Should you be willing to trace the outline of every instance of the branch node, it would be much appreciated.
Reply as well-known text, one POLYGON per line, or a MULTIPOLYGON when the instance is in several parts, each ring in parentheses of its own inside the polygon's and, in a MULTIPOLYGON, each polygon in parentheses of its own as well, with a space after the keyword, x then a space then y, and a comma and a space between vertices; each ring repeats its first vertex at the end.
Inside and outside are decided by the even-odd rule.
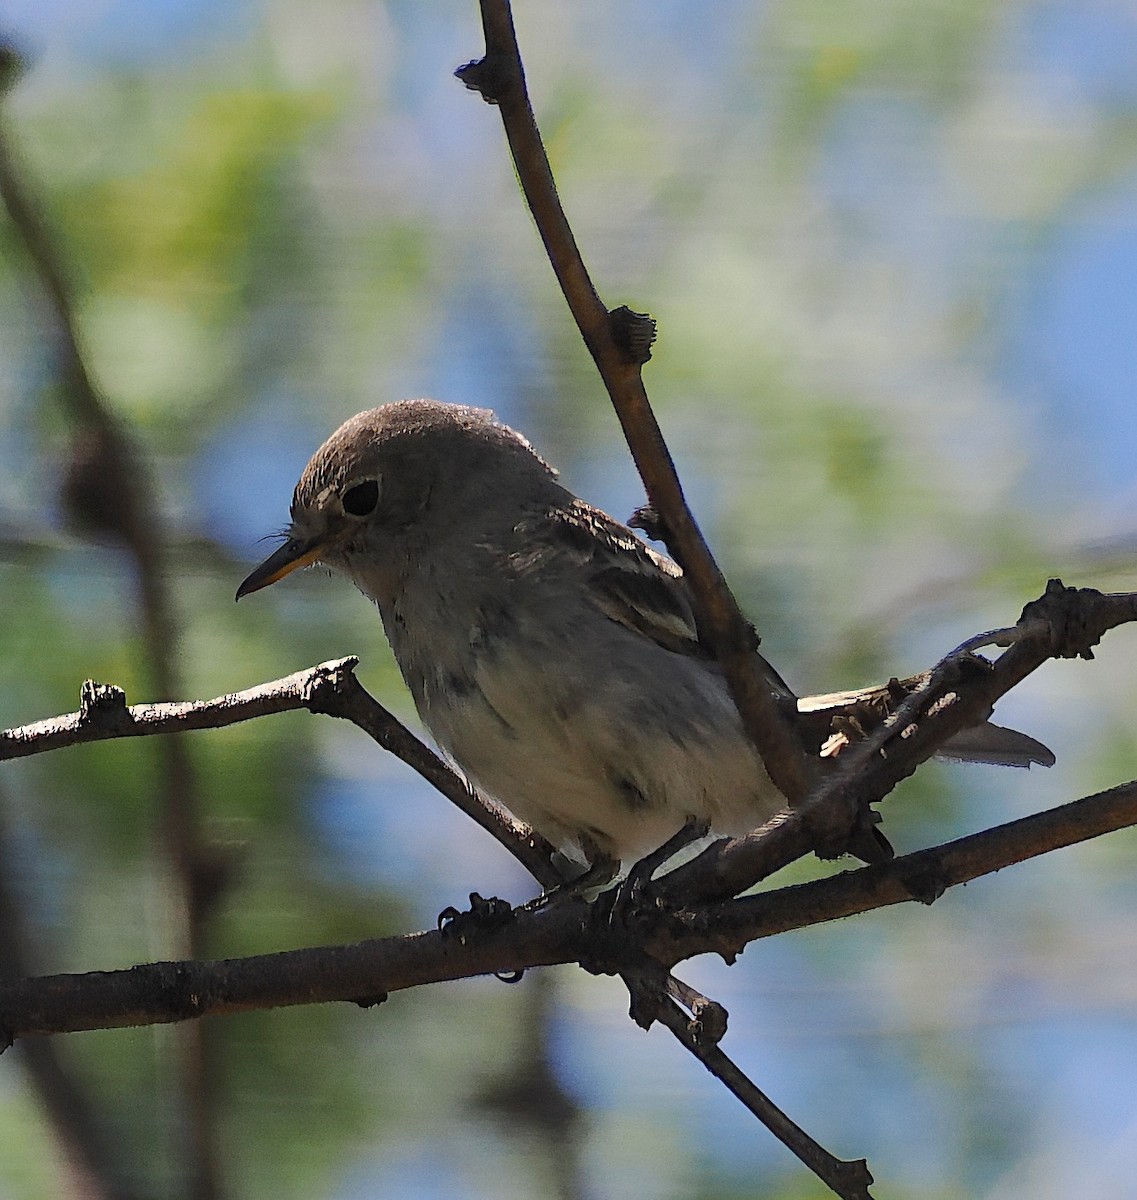
POLYGON ((1107 599, 1096 589, 1079 589, 1066 587, 1060 579, 1053 578, 1048 581, 1044 595, 1024 607, 1019 623, 1039 620, 1048 628, 1051 654, 1055 657, 1094 659, 1092 648, 1115 622, 1110 621, 1108 610, 1093 602, 1107 599))
POLYGON ((885 863, 896 857, 894 849, 879 827, 883 816, 867 803, 851 796, 847 802, 854 807, 847 821, 837 819, 835 810, 807 811, 803 813, 807 827, 814 842, 814 852, 820 860, 834 860, 850 853, 868 863, 885 863))
POLYGON ((837 1160, 836 1166, 837 1182, 848 1190, 839 1194, 853 1196, 862 1196, 872 1200, 867 1188, 874 1183, 874 1179, 867 1165, 867 1160, 862 1158, 857 1160, 837 1160))
POLYGON ((483 58, 470 61, 456 69, 453 74, 469 90, 477 92, 487 104, 498 105, 517 84, 509 56, 501 54, 488 54, 483 58))
POLYGON ((659 1019, 663 997, 662 993, 656 988, 648 986, 629 986, 629 1016, 637 1026, 646 1031, 659 1019))
POLYGON ((625 361, 632 365, 641 366, 650 360, 652 347, 657 333, 656 321, 647 314, 635 312, 625 305, 609 311, 608 315, 613 341, 625 361))
POLYGON ((449 905, 438 914, 437 927, 444 937, 455 938, 461 946, 481 935, 496 931, 514 919, 514 909, 508 901, 498 897, 483 898, 476 891, 469 894, 470 908, 464 912, 449 905))
POLYGON ((621 974, 623 969, 621 953, 621 947, 614 947, 610 944, 612 939, 603 936, 592 943, 588 952, 577 957, 577 964, 586 972, 597 976, 606 975, 614 976, 621 974))
POLYGON ((133 723, 128 711, 125 690, 111 684, 101 684, 89 679, 80 686, 79 727, 91 727, 113 731, 125 729, 133 723))
POLYGON ((649 503, 637 508, 628 520, 627 525, 631 528, 640 529, 650 540, 665 544, 669 543, 670 533, 665 523, 656 508, 649 503))
POLYGON ((301 694, 304 705, 315 714, 340 716, 338 701, 359 660, 355 655, 322 663, 313 668, 303 685, 301 694))
MULTIPOLYGON (((1095 658, 1092 649, 1112 625, 1093 603, 1093 599, 1102 599, 1101 593, 1094 589, 1071 589, 1064 589, 1063 608, 1066 619, 1062 630, 1063 638, 1059 651, 1063 657, 1079 657, 1090 662, 1095 658), (1088 603, 1079 604, 1078 600, 1084 600, 1088 603)), ((1050 593, 1052 586, 1056 594, 1064 587, 1059 579, 1049 580, 1046 592, 1050 593)))
POLYGON ((726 1034, 729 1014, 723 1005, 716 1001, 703 997, 692 1005, 692 1020, 687 1024, 692 1036, 699 1046, 717 1046, 726 1034))

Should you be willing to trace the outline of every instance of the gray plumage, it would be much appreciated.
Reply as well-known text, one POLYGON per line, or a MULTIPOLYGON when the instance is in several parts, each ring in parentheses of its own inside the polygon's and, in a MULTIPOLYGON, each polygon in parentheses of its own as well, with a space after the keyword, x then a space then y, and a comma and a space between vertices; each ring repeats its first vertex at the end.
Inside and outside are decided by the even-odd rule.
MULTIPOLYGON (((720 671, 698 640, 688 592, 679 567, 638 539, 628 528, 573 495, 520 435, 495 421, 488 411, 421 400, 400 402, 359 414, 343 425, 314 455, 295 490, 289 540, 242 584, 239 596, 274 582, 295 567, 317 561, 349 577, 379 608, 386 633, 422 719, 440 746, 480 788, 558 845, 630 861, 662 844, 690 817, 706 819, 719 834, 745 833, 784 805, 743 731, 720 671)), ((1045 747, 1022 734, 987 724, 976 728, 975 757, 1012 764, 1053 761, 1045 747)), ((803 713, 819 714, 862 693, 800 701, 803 713)), ((958 756, 974 756, 961 740, 958 756)))

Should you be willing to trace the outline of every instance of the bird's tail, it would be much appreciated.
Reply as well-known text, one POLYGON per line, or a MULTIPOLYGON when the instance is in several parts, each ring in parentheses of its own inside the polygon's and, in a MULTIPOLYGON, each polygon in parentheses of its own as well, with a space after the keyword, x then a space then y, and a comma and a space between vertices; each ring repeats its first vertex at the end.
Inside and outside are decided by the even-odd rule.
MULTIPOLYGON (((885 719, 913 688, 922 683, 925 677, 919 676, 903 681, 892 680, 889 684, 845 692, 799 698, 798 712, 809 737, 823 744, 822 757, 837 757, 844 746, 856 740, 885 719)), ((1005 766, 1026 767, 1036 764, 1048 767, 1055 763, 1055 755, 1041 742, 1019 731, 984 721, 952 735, 937 751, 937 758, 1005 766)))
POLYGON ((1039 741, 1019 731, 988 721, 961 731, 945 742, 938 750, 936 757, 952 760, 1027 768, 1034 764, 1050 767, 1055 764, 1055 756, 1051 750, 1039 741))

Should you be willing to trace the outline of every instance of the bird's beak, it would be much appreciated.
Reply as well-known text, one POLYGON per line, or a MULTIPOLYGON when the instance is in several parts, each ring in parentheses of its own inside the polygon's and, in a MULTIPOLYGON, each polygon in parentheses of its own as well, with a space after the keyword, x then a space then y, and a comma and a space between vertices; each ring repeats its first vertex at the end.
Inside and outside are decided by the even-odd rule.
POLYGON ((235 597, 238 601, 244 596, 271 585, 294 571, 309 565, 318 560, 321 554, 326 548, 326 540, 289 538, 286 542, 251 572, 239 586, 235 597))

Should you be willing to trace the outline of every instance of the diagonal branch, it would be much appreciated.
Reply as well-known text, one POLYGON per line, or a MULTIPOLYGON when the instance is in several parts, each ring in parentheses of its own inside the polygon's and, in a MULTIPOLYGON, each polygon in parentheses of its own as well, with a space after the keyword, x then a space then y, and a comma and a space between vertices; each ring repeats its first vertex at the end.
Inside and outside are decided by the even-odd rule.
POLYGON ((651 953, 665 963, 674 963, 706 950, 705 934, 714 941, 714 951, 730 961, 753 940, 910 901, 931 904, 948 889, 1036 857, 1137 824, 1137 780, 1078 800, 878 865, 862 868, 830 877, 699 908, 682 937, 674 927, 666 940, 651 943, 651 953))
POLYGON ((262 716, 301 709, 350 720, 392 754, 404 761, 510 851, 546 887, 561 881, 550 862, 552 847, 536 833, 478 795, 457 772, 452 769, 371 696, 353 674, 358 659, 351 657, 326 662, 271 682, 209 700, 128 706, 121 688, 87 682, 82 687, 79 711, 0 732, 0 761, 101 740, 219 728, 262 716))
POLYGON ((1092 648, 1108 630, 1137 619, 1137 593, 1104 594, 1093 589, 1074 589, 1052 579, 1041 597, 1026 606, 1015 628, 999 632, 998 643, 1008 647, 993 663, 972 653, 977 639, 971 639, 945 657, 888 720, 841 756, 837 768, 817 787, 803 806, 777 814, 759 829, 740 838, 720 840, 661 881, 660 893, 671 904, 735 895, 813 850, 844 846, 859 813, 886 795, 954 734, 987 718, 997 700, 1050 658, 1092 657, 1092 648))
POLYGON ((632 998, 631 1016, 646 1029, 655 1020, 667 1027, 681 1045, 721 1082, 764 1126, 837 1194, 844 1200, 872 1200, 867 1188, 873 1181, 864 1160, 844 1161, 831 1154, 765 1095, 719 1045, 726 1031, 727 1017, 724 1009, 668 974, 661 964, 647 956, 638 956, 638 960, 622 968, 619 972, 632 998))
POLYGON ((688 1020, 675 1001, 665 998, 658 1008, 658 1018, 685 1048, 785 1145, 837 1195, 846 1200, 872 1200, 868 1188, 873 1179, 865 1160, 841 1160, 825 1149, 770 1100, 717 1044, 708 1044, 698 1036, 696 1023, 688 1020))
POLYGON ((624 308, 609 313, 595 290, 563 210, 529 99, 508 0, 480 0, 486 43, 486 57, 457 69, 458 79, 499 108, 518 177, 559 284, 612 401, 667 546, 682 567, 693 592, 700 634, 724 669, 736 706, 773 782, 791 803, 802 799, 809 786, 809 765, 791 721, 793 696, 773 668, 756 652, 757 636, 740 609, 688 507, 673 462, 649 402, 640 373, 654 336, 654 323, 624 308))

